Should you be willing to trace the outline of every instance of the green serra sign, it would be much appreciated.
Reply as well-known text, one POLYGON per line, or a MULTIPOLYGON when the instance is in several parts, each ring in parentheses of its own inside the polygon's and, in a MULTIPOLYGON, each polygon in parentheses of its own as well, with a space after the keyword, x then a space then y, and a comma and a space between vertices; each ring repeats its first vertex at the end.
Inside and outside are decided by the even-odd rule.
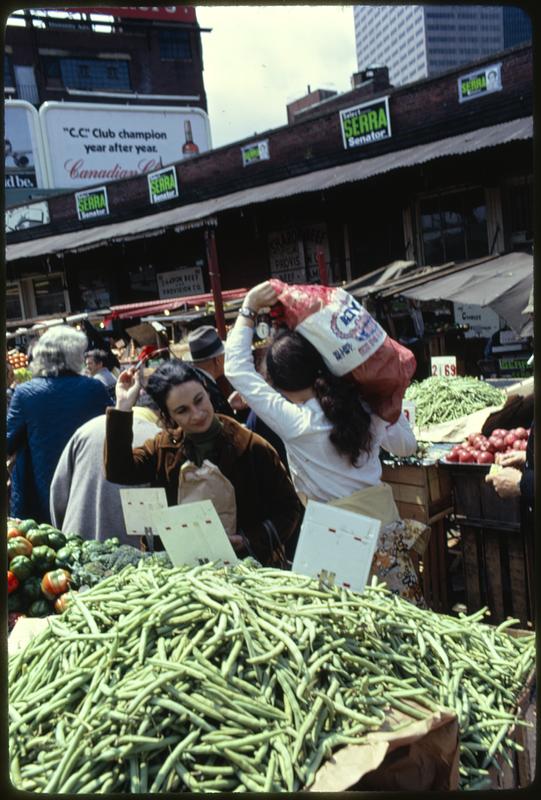
POLYGON ((241 147, 242 161, 244 167, 251 165, 251 164, 270 159, 269 144, 268 140, 264 140, 259 142, 249 144, 241 147))
POLYGON ((471 73, 461 76, 458 80, 458 96, 459 102, 470 100, 502 89, 501 74, 501 64, 497 63, 483 68, 471 73))
POLYGON ((100 187, 76 193, 75 198, 76 207, 78 218, 82 221, 104 217, 109 215, 108 199, 106 187, 100 187))
POLYGON ((387 139, 392 136, 389 111, 388 96, 377 100, 340 110, 340 123, 344 147, 347 150, 387 139))
POLYGON ((174 165, 148 174, 148 182, 150 202, 154 204, 173 199, 179 196, 179 191, 176 171, 174 165))

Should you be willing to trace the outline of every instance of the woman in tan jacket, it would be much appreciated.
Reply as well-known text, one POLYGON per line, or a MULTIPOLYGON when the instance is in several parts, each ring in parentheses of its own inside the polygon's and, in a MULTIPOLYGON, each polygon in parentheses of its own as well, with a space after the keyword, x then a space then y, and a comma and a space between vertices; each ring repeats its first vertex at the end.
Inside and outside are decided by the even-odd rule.
POLYGON ((132 485, 145 483, 165 489, 169 505, 177 505, 181 497, 182 467, 188 461, 200 468, 204 461, 215 465, 232 488, 236 507, 236 529, 227 531, 233 547, 240 558, 251 554, 264 565, 286 566, 286 554, 295 538, 302 518, 303 509, 290 480, 274 449, 262 438, 248 430, 232 419, 215 413, 208 394, 196 372, 189 366, 178 360, 171 360, 159 367, 149 378, 146 390, 160 408, 165 429, 142 446, 132 450, 132 410, 140 390, 139 373, 133 368, 120 373, 116 390, 116 407, 107 412, 105 456, 105 473, 108 481, 132 485))

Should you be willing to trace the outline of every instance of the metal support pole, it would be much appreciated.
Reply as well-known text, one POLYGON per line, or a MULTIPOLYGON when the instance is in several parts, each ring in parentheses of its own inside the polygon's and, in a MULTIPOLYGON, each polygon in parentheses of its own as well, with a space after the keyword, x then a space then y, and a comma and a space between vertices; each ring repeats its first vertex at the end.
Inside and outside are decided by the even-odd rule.
POLYGON ((215 309, 216 328, 221 339, 225 340, 226 336, 226 332, 221 285, 220 273, 215 240, 215 233, 213 229, 209 228, 205 228, 205 240, 208 268, 215 309))
POLYGON ((316 252, 316 259, 318 266, 319 270, 320 282, 322 286, 328 286, 328 275, 327 266, 325 260, 324 251, 319 248, 316 252))

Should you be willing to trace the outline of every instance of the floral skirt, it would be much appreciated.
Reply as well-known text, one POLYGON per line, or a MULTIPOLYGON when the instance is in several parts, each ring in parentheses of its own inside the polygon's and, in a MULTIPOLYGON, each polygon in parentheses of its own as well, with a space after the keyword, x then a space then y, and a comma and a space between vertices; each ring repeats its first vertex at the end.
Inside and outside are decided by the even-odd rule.
POLYGON ((380 532, 373 559, 370 575, 376 575, 379 580, 385 582, 390 591, 423 608, 427 607, 422 593, 418 575, 412 559, 412 550, 420 554, 425 550, 431 528, 415 520, 407 519, 393 522, 382 527, 380 532))

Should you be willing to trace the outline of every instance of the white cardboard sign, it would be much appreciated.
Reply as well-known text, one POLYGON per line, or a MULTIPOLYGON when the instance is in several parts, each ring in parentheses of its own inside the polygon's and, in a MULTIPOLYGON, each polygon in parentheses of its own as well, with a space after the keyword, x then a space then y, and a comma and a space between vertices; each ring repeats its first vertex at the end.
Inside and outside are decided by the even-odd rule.
POLYGON ((174 566, 189 564, 195 566, 211 561, 226 566, 236 564, 238 559, 211 500, 198 501, 154 510, 153 515, 154 531, 160 538, 174 566))
POLYGON ((404 400, 402 404, 402 410, 412 429, 415 427, 416 421, 416 407, 415 402, 406 400, 404 400))
POLYGON ((318 578, 323 583, 345 587, 360 593, 364 590, 369 573, 381 525, 379 520, 346 510, 309 500, 307 504, 292 567, 292 572, 318 578))
POLYGON ((120 489, 120 496, 127 534, 135 536, 149 536, 158 535, 154 527, 154 512, 158 509, 167 507, 167 500, 164 488, 156 487, 128 489, 120 489))
POLYGON ((447 377, 452 378, 457 377, 457 365, 456 356, 439 356, 431 358, 431 372, 432 376, 447 377))

